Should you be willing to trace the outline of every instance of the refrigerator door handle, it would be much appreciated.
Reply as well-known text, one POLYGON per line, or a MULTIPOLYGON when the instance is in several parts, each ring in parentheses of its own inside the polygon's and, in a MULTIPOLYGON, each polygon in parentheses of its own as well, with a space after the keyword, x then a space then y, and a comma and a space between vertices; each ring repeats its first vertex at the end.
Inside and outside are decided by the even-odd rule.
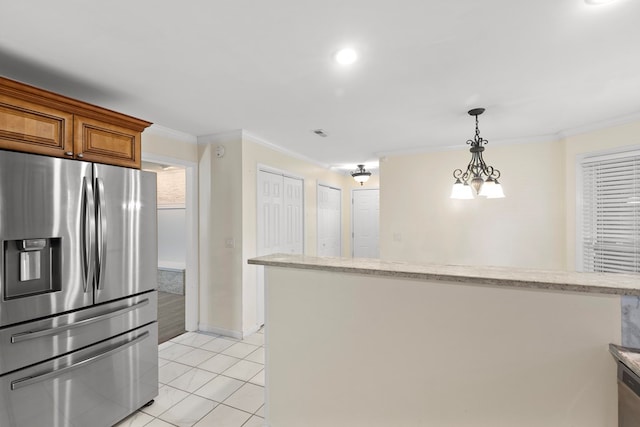
POLYGON ((106 313, 105 313, 76 322, 51 328, 24 332, 11 335, 11 343, 17 343, 45 336, 53 335, 72 329, 79 327, 84 326, 125 314, 129 312, 143 307, 149 304, 149 300, 148 298, 134 304, 123 307, 119 307, 106 313))
POLYGON ((95 210, 94 203, 94 192, 91 182, 87 177, 83 177, 83 190, 81 236, 81 242, 83 281, 83 288, 85 293, 89 292, 89 287, 94 276, 94 268, 95 266, 93 254, 95 253, 95 219, 94 214, 95 210))
POLYGON ((33 377, 27 377, 17 380, 11 382, 11 390, 16 390, 54 377, 59 376, 102 359, 106 358, 138 343, 149 337, 149 332, 147 331, 135 338, 111 348, 100 354, 88 358, 63 368, 53 370, 44 374, 33 377))
POLYGON ((98 227, 97 239, 98 249, 97 256, 98 254, 97 279, 97 290, 102 289, 104 285, 104 275, 107 256, 107 228, 106 205, 104 193, 104 181, 100 178, 96 178, 96 191, 98 227))

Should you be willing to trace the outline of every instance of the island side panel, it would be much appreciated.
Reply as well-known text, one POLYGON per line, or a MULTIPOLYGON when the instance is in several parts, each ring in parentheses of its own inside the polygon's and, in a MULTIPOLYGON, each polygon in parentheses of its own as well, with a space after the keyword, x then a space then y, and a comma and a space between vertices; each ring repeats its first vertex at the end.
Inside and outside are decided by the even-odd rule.
POLYGON ((620 343, 620 298, 616 296, 502 288, 433 281, 429 282, 319 271, 267 267, 266 318, 267 420, 270 427, 331 427, 419 426, 530 427, 551 426, 612 427, 617 425, 616 365, 608 351, 608 343, 620 343))

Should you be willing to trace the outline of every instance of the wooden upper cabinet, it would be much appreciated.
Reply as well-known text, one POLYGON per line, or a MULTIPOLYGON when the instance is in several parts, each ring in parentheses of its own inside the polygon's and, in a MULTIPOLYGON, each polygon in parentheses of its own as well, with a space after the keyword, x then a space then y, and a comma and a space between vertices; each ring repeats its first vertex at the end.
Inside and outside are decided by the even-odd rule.
POLYGON ((122 166, 140 168, 141 146, 140 139, 142 134, 120 126, 108 124, 101 121, 79 116, 74 116, 75 148, 76 157, 83 160, 101 163, 107 163, 122 166))
POLYGON ((0 149, 5 149, 68 158, 135 168, 141 168, 141 132, 152 123, 119 113, 14 81, 0 77, 0 149))
POLYGON ((0 148, 18 151, 28 151, 33 153, 54 156, 73 156, 73 115, 69 113, 0 94, 0 148))

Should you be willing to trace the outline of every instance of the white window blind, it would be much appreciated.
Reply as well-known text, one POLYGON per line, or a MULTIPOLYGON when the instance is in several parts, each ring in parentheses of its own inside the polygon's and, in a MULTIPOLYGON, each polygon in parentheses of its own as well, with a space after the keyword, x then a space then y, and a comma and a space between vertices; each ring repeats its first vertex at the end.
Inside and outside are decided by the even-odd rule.
POLYGON ((608 272, 621 273, 640 272, 640 150, 620 154, 586 158, 582 162, 582 264, 583 271, 592 272, 608 272))

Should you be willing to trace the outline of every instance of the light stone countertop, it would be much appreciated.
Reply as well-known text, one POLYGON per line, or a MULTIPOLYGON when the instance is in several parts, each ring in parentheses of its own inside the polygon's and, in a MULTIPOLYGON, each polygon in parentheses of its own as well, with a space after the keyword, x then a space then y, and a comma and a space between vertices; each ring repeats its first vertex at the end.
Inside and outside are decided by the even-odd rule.
POLYGON ((618 360, 619 360, 638 376, 640 376, 640 349, 635 349, 619 346, 614 344, 610 344, 609 349, 610 353, 618 360))
POLYGON ((360 274, 387 277, 394 277, 421 280, 434 280, 474 284, 533 289, 619 295, 629 295, 640 296, 640 274, 582 273, 575 272, 484 266, 472 266, 429 264, 416 264, 376 259, 317 257, 300 255, 274 254, 247 260, 249 264, 277 267, 360 274))

